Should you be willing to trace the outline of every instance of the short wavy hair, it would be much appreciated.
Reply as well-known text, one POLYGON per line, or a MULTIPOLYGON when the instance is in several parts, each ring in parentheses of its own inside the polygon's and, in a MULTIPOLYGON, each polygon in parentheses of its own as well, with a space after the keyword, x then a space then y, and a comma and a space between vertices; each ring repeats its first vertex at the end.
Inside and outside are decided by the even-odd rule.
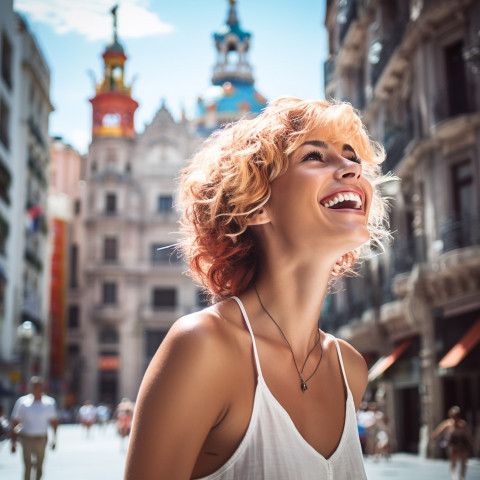
MULTIPOLYGON (((260 249, 251 230, 247 228, 247 218, 268 202, 271 194, 271 183, 287 171, 289 155, 302 144, 309 132, 315 128, 323 128, 325 133, 322 139, 328 143, 339 142, 351 145, 362 160, 363 172, 375 188, 368 223, 371 241, 381 245, 383 239, 389 235, 387 227, 385 201, 380 195, 378 186, 382 179, 379 164, 386 158, 383 147, 370 139, 358 114, 350 104, 344 102, 316 101, 306 101, 291 97, 282 97, 270 103, 260 115, 252 119, 243 119, 213 133, 181 172, 179 184, 179 206, 182 213, 180 223, 180 248, 189 265, 191 276, 203 285, 213 298, 224 298, 241 293, 251 285, 255 278, 260 249)), ((338 260, 331 273, 332 278, 342 276, 352 271, 355 262, 361 253, 360 249, 348 253, 338 260)))

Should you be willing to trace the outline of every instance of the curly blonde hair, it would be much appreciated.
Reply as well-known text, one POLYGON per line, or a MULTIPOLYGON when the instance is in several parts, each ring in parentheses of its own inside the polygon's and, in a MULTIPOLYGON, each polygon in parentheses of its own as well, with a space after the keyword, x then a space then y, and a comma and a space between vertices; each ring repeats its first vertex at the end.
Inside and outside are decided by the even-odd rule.
MULTIPOLYGON (((192 277, 203 285, 213 297, 222 298, 239 294, 250 286, 255 278, 259 249, 251 230, 247 228, 247 217, 259 209, 269 201, 272 181, 287 171, 289 155, 302 144, 309 132, 316 127, 326 131, 322 139, 328 143, 341 142, 351 145, 362 160, 363 171, 374 187, 374 193, 368 223, 372 243, 380 244, 389 234, 387 230, 385 200, 379 195, 378 186, 382 178, 379 164, 386 158, 383 147, 370 139, 358 115, 351 105, 343 102, 305 101, 292 97, 282 97, 272 102, 258 117, 238 121, 212 134, 180 174, 179 205, 182 211, 180 231, 181 237, 180 248, 188 261, 192 277)), ((346 254, 338 260, 331 274, 332 279, 350 272, 360 254, 360 249, 346 254)))

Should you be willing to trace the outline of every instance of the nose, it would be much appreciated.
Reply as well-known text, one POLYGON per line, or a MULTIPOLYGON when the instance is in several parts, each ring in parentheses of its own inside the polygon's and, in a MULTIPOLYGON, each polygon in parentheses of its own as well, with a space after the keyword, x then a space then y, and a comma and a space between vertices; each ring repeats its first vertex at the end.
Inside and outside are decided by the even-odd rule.
POLYGON ((335 177, 337 180, 350 182, 353 181, 357 181, 360 179, 362 172, 362 168, 361 164, 343 157, 338 157, 338 167, 335 173, 335 177))

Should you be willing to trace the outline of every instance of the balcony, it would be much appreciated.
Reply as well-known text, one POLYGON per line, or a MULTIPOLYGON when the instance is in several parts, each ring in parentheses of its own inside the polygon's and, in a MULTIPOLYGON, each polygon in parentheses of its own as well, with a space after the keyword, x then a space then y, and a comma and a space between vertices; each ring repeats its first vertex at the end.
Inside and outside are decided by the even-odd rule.
POLYGON ((393 276, 410 271, 418 260, 417 249, 417 245, 414 237, 409 237, 405 238, 399 238, 395 240, 392 246, 393 268, 394 269, 393 276))
POLYGON ((475 112, 475 103, 470 101, 467 94, 466 87, 463 91, 457 90, 451 94, 445 90, 441 90, 432 96, 433 114, 435 124, 439 123, 451 118, 461 115, 475 112))
POLYGON ((32 135, 43 148, 46 144, 42 134, 40 130, 35 123, 32 117, 30 117, 27 122, 29 127, 30 132, 32 135))
POLYGON ((106 304, 98 304, 91 309, 91 317, 93 321, 112 320, 120 321, 124 319, 126 315, 126 311, 117 303, 106 304))
POLYGON ((464 218, 453 217, 444 223, 440 228, 440 234, 443 244, 443 253, 480 244, 480 225, 477 219, 471 214, 467 214, 462 217, 464 218))
POLYGON ((380 77, 391 58, 394 52, 401 42, 406 28, 407 22, 404 20, 400 20, 395 22, 391 30, 381 38, 373 42, 369 48, 368 59, 371 65, 371 75, 370 79, 372 88, 374 89, 380 77))
POLYGON ((340 47, 344 41, 348 31, 353 21, 357 19, 358 15, 357 0, 340 0, 339 4, 339 8, 337 17, 337 21, 339 25, 339 39, 340 47))
POLYGON ((41 184, 42 186, 46 187, 47 185, 47 180, 44 169, 42 166, 40 161, 32 156, 29 156, 28 161, 28 166, 30 170, 38 180, 41 184))
POLYGON ((335 57, 332 56, 324 62, 324 87, 326 91, 328 85, 334 80, 335 62, 335 57))
POLYGON ((404 156, 405 150, 407 146, 412 139, 412 135, 410 133, 410 128, 400 125, 396 125, 391 127, 387 127, 385 133, 383 140, 383 144, 386 150, 386 158, 382 166, 384 172, 394 171, 404 156))

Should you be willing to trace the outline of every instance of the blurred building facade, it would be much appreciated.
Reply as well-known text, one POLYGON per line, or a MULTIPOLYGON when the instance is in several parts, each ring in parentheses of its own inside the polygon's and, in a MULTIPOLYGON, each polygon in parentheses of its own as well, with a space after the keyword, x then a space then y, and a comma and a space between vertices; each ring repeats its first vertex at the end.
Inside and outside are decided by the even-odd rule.
POLYGON ((255 89, 253 71, 249 61, 249 51, 252 34, 242 29, 238 17, 236 6, 236 0, 229 0, 229 9, 226 22, 213 36, 217 53, 217 61, 215 65, 210 87, 198 98, 197 115, 192 123, 200 136, 206 137, 215 130, 219 129, 223 125, 245 117, 249 118, 258 115, 266 106, 267 100, 255 89))
POLYGON ((50 340, 48 377, 50 381, 51 392, 56 395, 58 403, 69 408, 74 400, 73 392, 79 391, 80 375, 78 359, 79 344, 78 333, 78 309, 79 293, 77 288, 79 275, 78 255, 79 245, 84 243, 81 215, 81 207, 85 190, 84 171, 85 158, 58 136, 50 139, 50 163, 48 173, 49 184, 48 199, 48 219, 51 249, 49 302, 50 306, 50 321, 49 336, 50 340))
POLYGON ((50 71, 36 42, 25 21, 13 11, 11 0, 0 4, 0 60, 1 66, 0 91, 0 382, 2 391, 18 394, 25 390, 28 377, 32 374, 45 374, 47 367, 49 305, 46 300, 49 280, 48 261, 49 253, 46 217, 48 149, 48 121, 52 106, 50 100, 50 71))
MULTIPOLYGON (((479 211, 480 203, 480 3, 472 0, 328 0, 325 20, 329 43, 329 56, 324 66, 326 96, 349 101, 360 111, 371 135, 385 146, 387 154, 384 170, 393 172, 402 180, 385 184, 384 193, 392 198, 390 219, 394 240, 384 254, 374 255, 363 264, 358 277, 344 279, 338 293, 327 298, 322 320, 324 328, 335 331, 362 352, 370 366, 368 399, 378 401, 393 424, 396 450, 426 453, 428 435, 445 416, 449 407, 457 403, 478 438, 480 434, 480 241, 479 211)), ((439 453, 430 443, 428 454, 439 453)))
POLYGON ((74 233, 70 247, 69 287, 67 318, 67 361, 70 392, 77 403, 85 401, 116 403, 124 396, 135 399, 144 371, 171 325, 177 318, 198 308, 198 288, 184 273, 187 268, 170 245, 175 244, 178 216, 174 208, 176 187, 175 178, 200 141, 199 136, 191 134, 187 121, 176 122, 163 104, 152 121, 140 135, 134 131, 134 114, 138 104, 132 97, 124 76, 127 57, 116 33, 116 12, 114 8, 114 34, 112 43, 107 46, 103 54, 104 72, 92 100, 92 140, 85 162, 85 188, 78 200, 78 215, 74 217, 74 233))

